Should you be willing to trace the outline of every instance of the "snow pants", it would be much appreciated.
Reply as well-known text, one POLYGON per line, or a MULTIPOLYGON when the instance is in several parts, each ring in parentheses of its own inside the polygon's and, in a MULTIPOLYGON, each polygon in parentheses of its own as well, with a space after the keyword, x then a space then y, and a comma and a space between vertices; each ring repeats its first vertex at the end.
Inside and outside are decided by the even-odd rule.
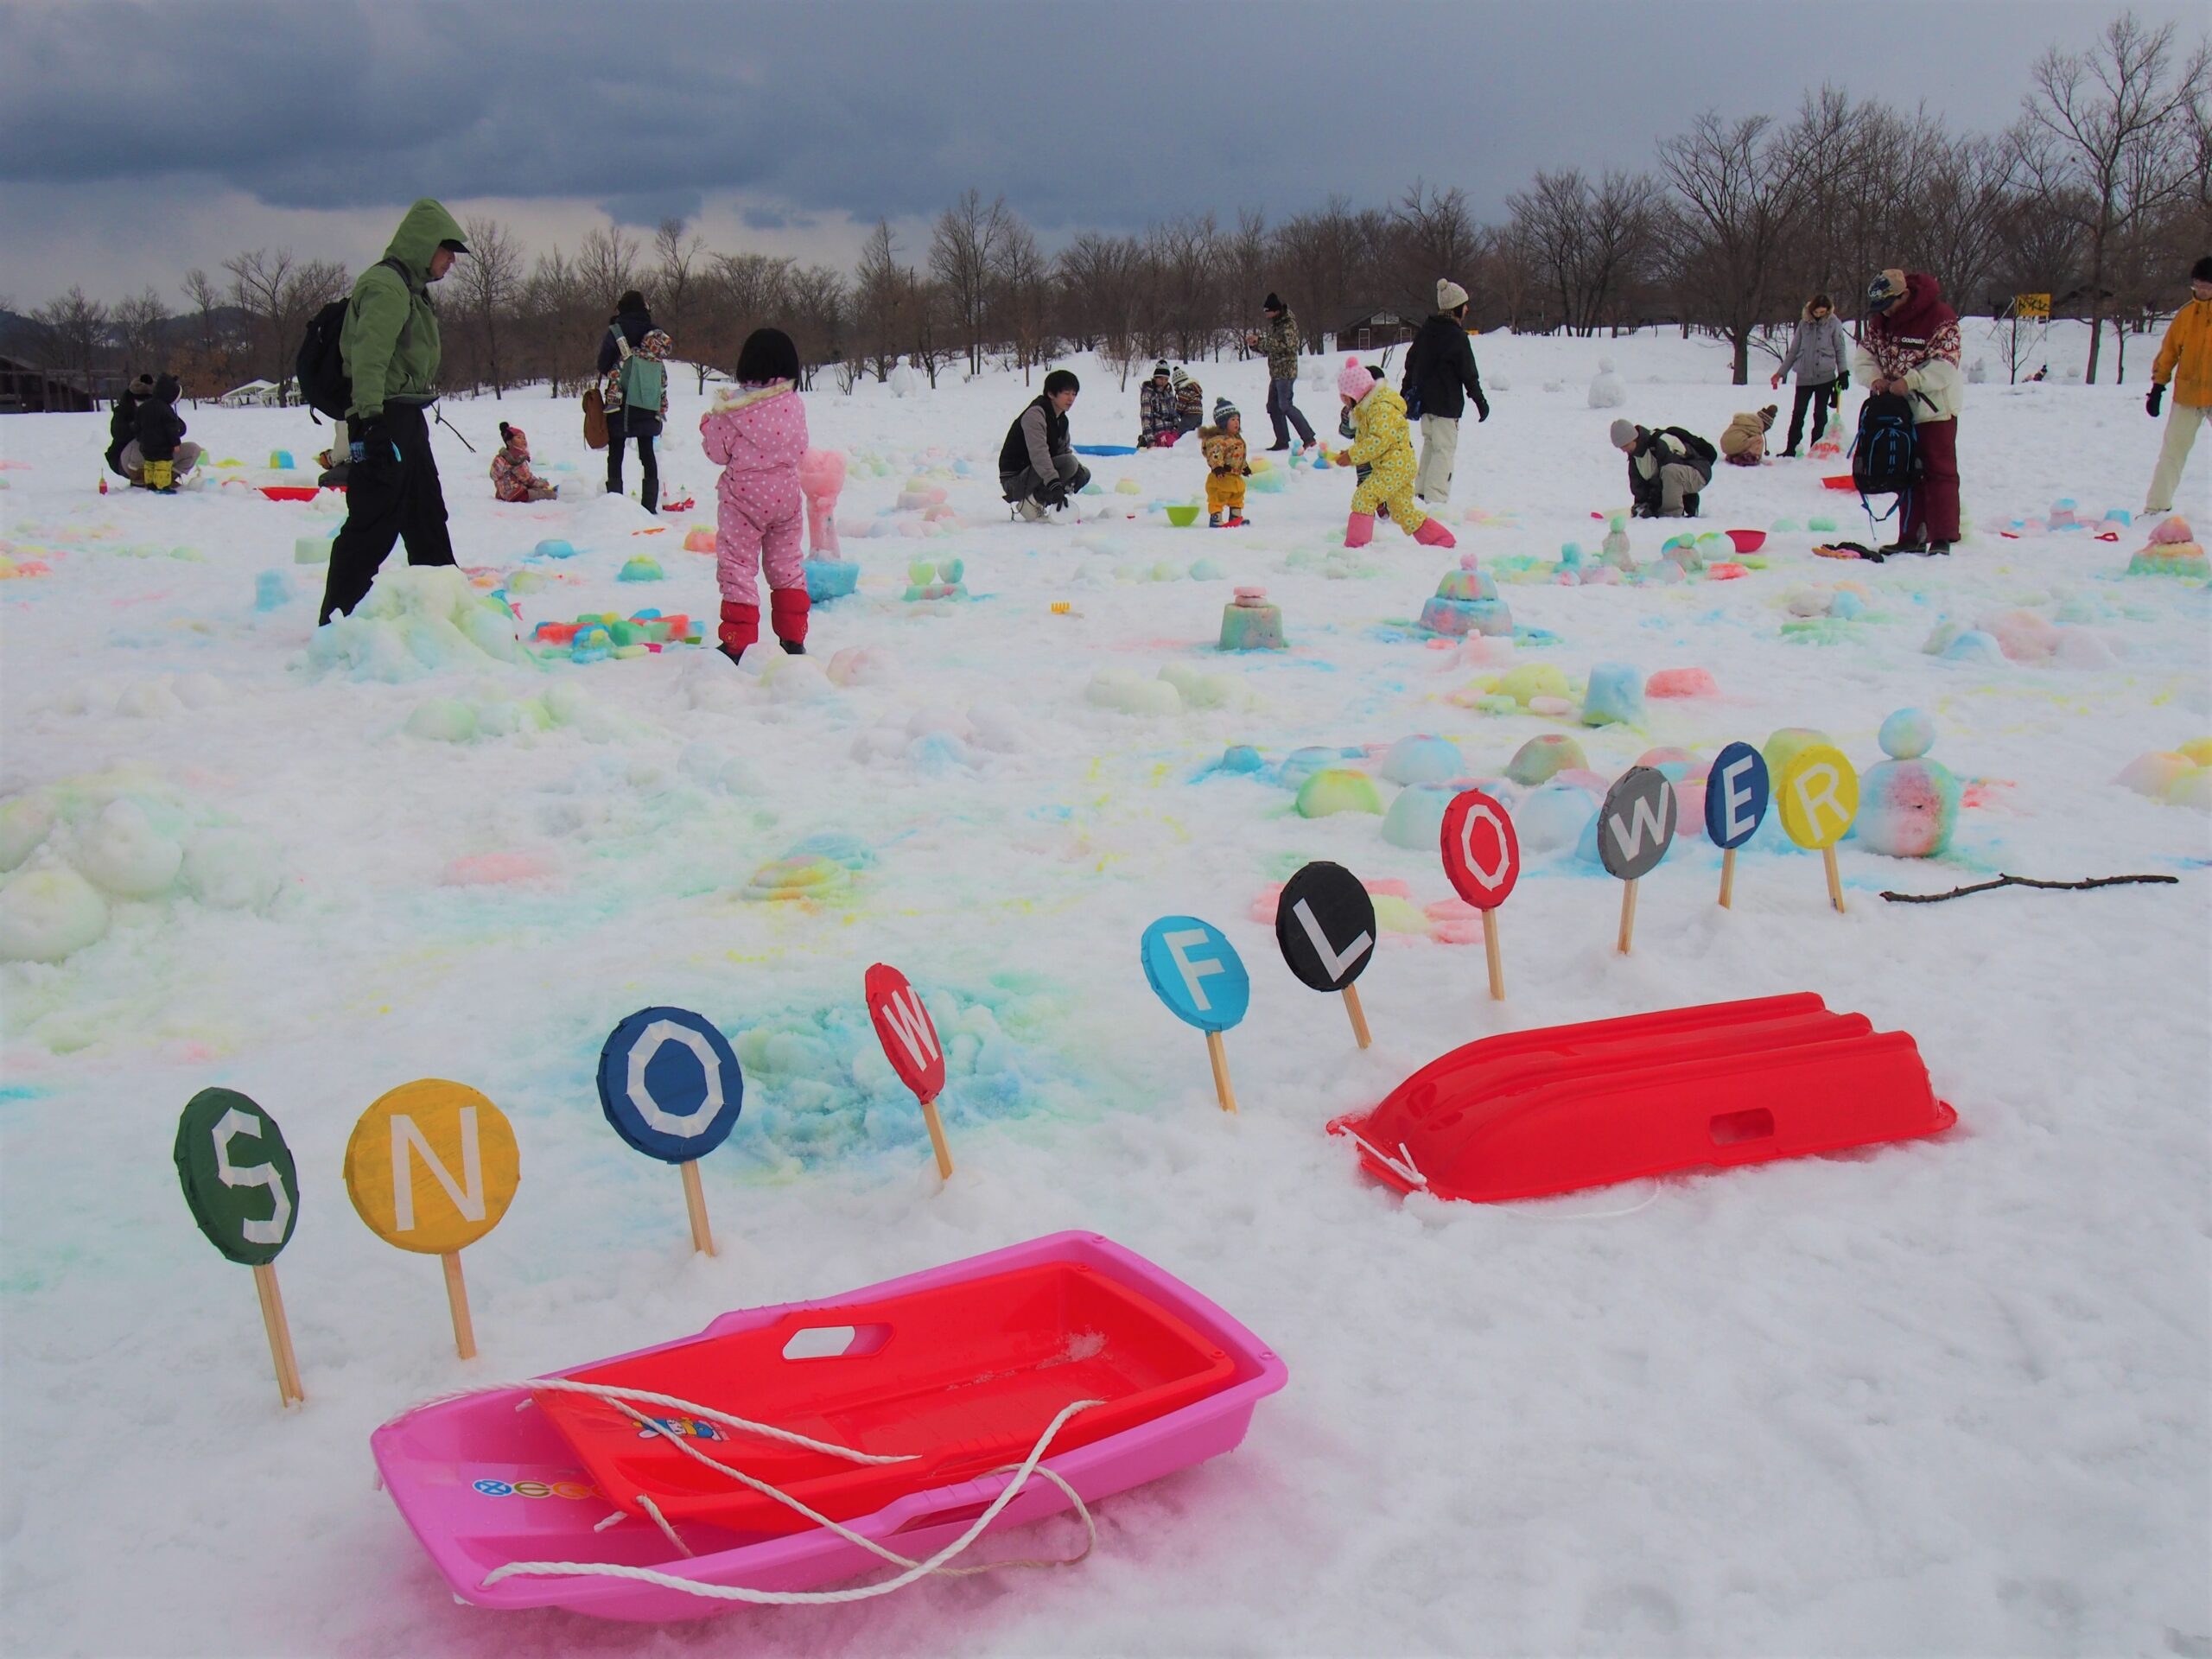
POLYGON ((372 442, 364 458, 348 468, 346 519, 333 544, 319 622, 328 622, 334 614, 349 614, 367 594, 380 567, 397 541, 404 540, 411 565, 454 565, 455 560, 447 524, 448 515, 424 410, 417 404, 388 404, 380 423, 391 443, 372 442))
POLYGON ((1236 473, 1224 474, 1209 472, 1206 483, 1206 503, 1210 514, 1229 512, 1241 513, 1246 499, 1247 480, 1243 474, 1236 473))
POLYGON ((1291 379, 1270 379, 1266 407, 1273 427, 1275 449, 1288 448, 1289 429, 1294 426, 1301 442, 1310 448, 1315 440, 1313 429, 1294 404, 1295 380, 1291 379))
POLYGON ((757 571, 765 566, 772 590, 804 589, 804 501, 796 478, 793 474, 724 469, 719 484, 716 543, 718 586, 724 601, 757 607, 759 602, 757 571))
POLYGON ((2201 426, 2212 421, 2212 407, 2195 405, 2176 401, 2169 412, 2159 454, 2146 499, 2145 514, 2172 510, 2189 457, 2201 426))
POLYGON ((1416 468, 1410 444, 1382 456, 1354 493, 1351 511, 1355 514, 1374 514, 1379 506, 1387 506, 1389 518, 1408 536, 1416 533, 1427 521, 1427 516, 1415 502, 1414 492, 1416 468))
POLYGON ((1416 496, 1431 505, 1440 506, 1449 503, 1460 432, 1459 418, 1424 414, 1420 423, 1423 447, 1415 487, 1416 496))
MULTIPOLYGON (((142 480, 145 459, 137 440, 133 439, 125 444, 118 457, 118 469, 121 474, 135 482, 142 480)), ((180 480, 197 464, 203 452, 200 444, 186 441, 179 442, 172 459, 172 475, 180 480)))
POLYGON ((1916 427, 1916 445, 1923 475, 1910 494, 1910 507, 1903 538, 1909 543, 1955 542, 1959 538, 1961 510, 1960 481, 1956 460, 1956 418, 1923 423, 1916 427))

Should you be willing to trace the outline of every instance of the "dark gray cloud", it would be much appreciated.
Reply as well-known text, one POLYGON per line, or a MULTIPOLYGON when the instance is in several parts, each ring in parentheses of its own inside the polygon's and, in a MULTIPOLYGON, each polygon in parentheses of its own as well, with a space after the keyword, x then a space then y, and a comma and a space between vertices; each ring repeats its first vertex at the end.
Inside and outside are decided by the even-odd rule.
MULTIPOLYGON (((2087 42, 2111 9, 2056 0, 1866 0, 1842 8, 1777 0, 1706 0, 1688 8, 1639 0, 1366 0, 1358 6, 1111 0, 1079 8, 1041 0, 849 0, 605 4, 594 0, 317 0, 95 2, 0 9, 0 188, 68 186, 160 213, 191 189, 238 189, 274 209, 385 211, 417 195, 594 201, 621 221, 645 224, 715 196, 741 198, 755 229, 812 215, 925 216, 969 186, 1004 195, 1047 232, 1077 225, 1123 227, 1179 212, 1262 207, 1279 218, 1341 191, 1363 202, 1395 195, 1416 176, 1461 187, 1489 213, 1538 166, 1648 165, 1653 141, 1705 108, 1786 112, 1824 79, 1906 105, 1925 101, 1963 128, 2003 125, 2016 111, 2029 61, 2050 40, 2087 42)), ((2198 27, 2190 9, 2150 3, 2145 15, 2198 27)))

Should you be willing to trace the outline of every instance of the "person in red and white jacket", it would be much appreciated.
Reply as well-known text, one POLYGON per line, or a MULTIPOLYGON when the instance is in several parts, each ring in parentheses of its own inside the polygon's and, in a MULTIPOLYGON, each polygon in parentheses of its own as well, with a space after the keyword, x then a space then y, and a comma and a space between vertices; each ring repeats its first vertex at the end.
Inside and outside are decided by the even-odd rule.
POLYGON ((1853 361, 1853 379, 1864 389, 1904 396, 1912 406, 1922 477, 1910 493, 1908 517, 1899 541, 1882 550, 1886 552, 1948 553, 1959 537, 1961 505, 1955 435, 1964 387, 1957 313, 1943 301, 1940 283, 1933 275, 1889 269, 1878 273, 1867 290, 1868 314, 1853 361))

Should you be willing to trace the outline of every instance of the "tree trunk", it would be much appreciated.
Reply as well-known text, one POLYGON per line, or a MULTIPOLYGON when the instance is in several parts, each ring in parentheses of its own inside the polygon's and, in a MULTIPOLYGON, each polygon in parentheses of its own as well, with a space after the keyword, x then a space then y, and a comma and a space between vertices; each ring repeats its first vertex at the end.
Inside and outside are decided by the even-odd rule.
POLYGON ((1732 384, 1739 386, 1748 385, 1748 354, 1751 325, 1745 324, 1731 328, 1730 334, 1732 346, 1732 384))
POLYGON ((2101 229, 2093 243, 2093 265, 2090 282, 2090 321, 2092 333, 2086 378, 2086 384, 2096 385, 2101 353, 2102 324, 2104 314, 2104 274, 2106 261, 2105 235, 2101 229))

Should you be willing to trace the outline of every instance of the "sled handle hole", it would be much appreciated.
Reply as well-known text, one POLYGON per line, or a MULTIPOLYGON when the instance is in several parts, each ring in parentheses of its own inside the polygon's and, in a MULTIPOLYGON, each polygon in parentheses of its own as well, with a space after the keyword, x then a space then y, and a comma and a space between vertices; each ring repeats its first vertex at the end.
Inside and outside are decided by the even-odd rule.
POLYGON ((1718 1115, 1709 1120, 1709 1134, 1713 1145, 1719 1147, 1732 1146, 1773 1136, 1776 1126, 1772 1113, 1769 1109, 1758 1108, 1718 1115))
POLYGON ((861 1357, 874 1353, 883 1347, 890 1334, 889 1325, 878 1323, 858 1326, 846 1325, 806 1327, 792 1333, 782 1351, 787 1360, 840 1357, 861 1357))

